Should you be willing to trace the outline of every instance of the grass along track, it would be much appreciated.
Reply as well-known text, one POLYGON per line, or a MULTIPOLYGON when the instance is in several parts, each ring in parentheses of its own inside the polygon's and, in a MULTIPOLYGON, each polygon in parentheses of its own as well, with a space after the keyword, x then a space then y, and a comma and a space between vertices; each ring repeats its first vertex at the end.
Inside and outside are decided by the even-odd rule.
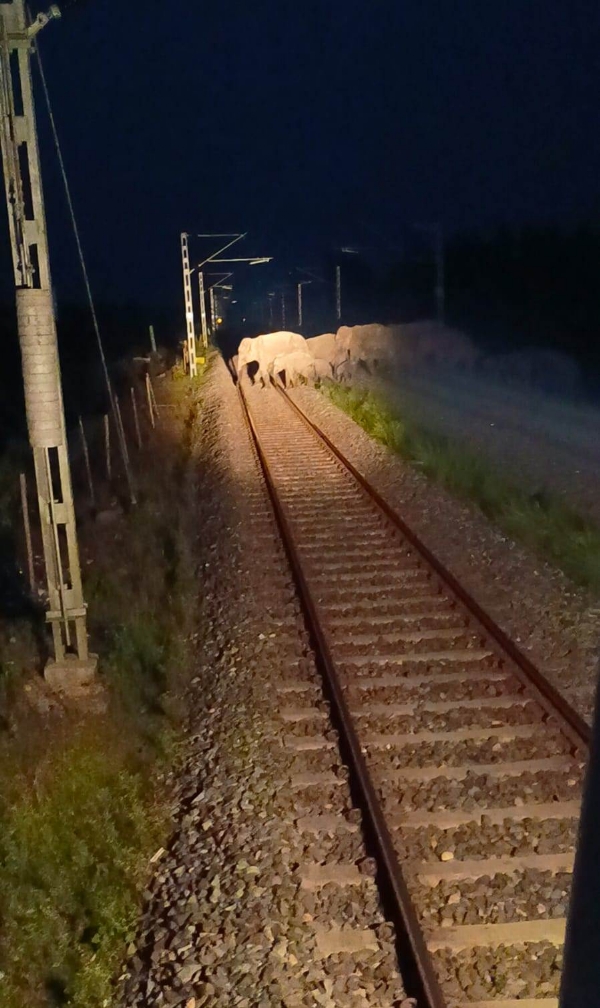
POLYGON ((439 483, 452 494, 476 505, 484 515, 515 540, 524 544, 555 565, 579 585, 600 595, 600 527, 549 493, 541 492, 532 495, 498 472, 484 456, 468 450, 456 440, 425 430, 388 403, 384 397, 373 392, 325 382, 320 389, 328 398, 361 426, 368 434, 417 467, 427 477, 439 483))
POLYGON ((106 710, 73 709, 57 701, 34 672, 37 657, 30 623, 12 623, 7 638, 2 714, 7 726, 0 733, 0 1000, 4 1008, 102 1008, 113 1001, 115 978, 136 925, 149 858, 168 835, 171 808, 160 782, 175 757, 174 738, 183 713, 177 701, 190 666, 189 635, 194 621, 196 589, 188 523, 194 523, 194 468, 191 464, 197 402, 188 382, 180 378, 161 391, 170 398, 169 420, 158 427, 138 465, 140 505, 127 515, 117 509, 109 524, 84 520, 80 527, 86 596, 90 605, 91 647, 100 653, 100 676, 107 702, 106 710), (23 657, 23 671, 17 668, 16 653, 23 657))

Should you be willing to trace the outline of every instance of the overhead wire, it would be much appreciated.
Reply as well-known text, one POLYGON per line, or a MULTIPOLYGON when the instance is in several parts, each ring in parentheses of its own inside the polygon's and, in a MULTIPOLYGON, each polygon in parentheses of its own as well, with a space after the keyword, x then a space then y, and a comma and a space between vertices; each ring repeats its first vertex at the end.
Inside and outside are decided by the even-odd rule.
POLYGON ((88 273, 65 164, 57 128, 38 43, 35 48, 42 87, 64 188, 85 286, 89 306, 112 416, 116 429, 131 502, 136 503, 135 484, 128 451, 122 419, 110 377, 98 319, 88 273))

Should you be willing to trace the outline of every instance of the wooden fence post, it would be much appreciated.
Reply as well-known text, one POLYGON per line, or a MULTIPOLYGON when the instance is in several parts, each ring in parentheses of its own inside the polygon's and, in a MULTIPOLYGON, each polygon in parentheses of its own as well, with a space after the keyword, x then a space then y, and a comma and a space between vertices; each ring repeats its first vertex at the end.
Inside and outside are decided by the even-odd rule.
POLYGON ((110 481, 112 473, 111 464, 110 440, 109 414, 104 414, 104 434, 105 456, 106 472, 108 480, 110 481))
POLYGON ((130 386, 130 390, 134 422, 134 424, 138 448, 142 448, 142 440, 137 407, 137 403, 134 386, 130 386))
POLYGON ((148 405, 150 419, 152 427, 155 428, 155 419, 153 406, 152 402, 151 389, 150 379, 148 373, 146 373, 146 389, 148 405))
POLYGON ((151 399, 155 415, 157 421, 160 420, 160 416, 157 403, 153 386, 150 377, 148 376, 149 387, 150 389, 151 399))
POLYGON ((126 450, 127 448, 125 430, 123 425, 119 399, 118 396, 115 396, 115 408, 117 417, 117 421, 121 430, 126 450))
POLYGON ((21 502, 23 517, 27 557, 28 577, 30 589, 33 592, 35 588, 35 584, 31 530, 29 510, 28 506, 27 487, 26 477, 25 473, 20 473, 20 484, 21 502))

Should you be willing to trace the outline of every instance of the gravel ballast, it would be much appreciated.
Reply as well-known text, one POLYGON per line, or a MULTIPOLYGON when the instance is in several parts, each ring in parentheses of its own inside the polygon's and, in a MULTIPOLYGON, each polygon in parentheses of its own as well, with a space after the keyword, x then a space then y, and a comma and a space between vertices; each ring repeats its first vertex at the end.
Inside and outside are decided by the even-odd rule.
POLYGON ((374 486, 440 560, 586 719, 591 720, 597 672, 598 643, 600 639, 600 603, 591 594, 579 589, 561 572, 509 539, 473 507, 452 497, 387 448, 371 438, 351 419, 316 390, 300 386, 290 392, 294 400, 374 486))
POLYGON ((225 1006, 239 1008, 323 1006, 327 1008, 411 1008, 395 965, 394 935, 380 907, 357 810, 352 806, 333 731, 328 730, 329 745, 316 753, 296 752, 286 744, 289 727, 278 712, 294 703, 277 688, 294 681, 317 682, 289 571, 265 502, 264 492, 239 409, 236 393, 223 363, 216 361, 204 386, 196 448, 202 475, 198 505, 199 567, 199 623, 197 668, 189 691, 189 737, 182 744, 182 764, 171 779, 174 813, 173 837, 167 850, 157 852, 140 924, 121 978, 121 1008, 225 1006), (315 830, 301 816, 326 813, 326 791, 300 793, 290 782, 311 769, 339 773, 339 784, 329 804, 336 813, 335 830, 315 830), (316 863, 362 865, 360 885, 326 885, 309 890, 302 882, 306 866, 316 863))
MULTIPOLYGON (((168 849, 156 852, 140 924, 121 978, 121 1008, 232 1006, 239 1008, 412 1008, 397 969, 394 931, 385 918, 359 810, 355 808, 291 577, 231 380, 221 361, 215 361, 201 391, 200 419, 193 436, 201 480, 198 508, 198 663, 190 678, 188 736, 182 741, 180 767, 172 774, 173 834, 168 849)), ((365 640, 352 634, 333 645, 377 791, 385 801, 398 858, 407 868, 495 856, 573 853, 577 823, 568 804, 557 807, 556 818, 535 818, 535 804, 568 801, 580 782, 577 762, 569 779, 551 762, 516 778, 484 768, 505 758, 542 759, 564 751, 564 739, 528 733, 541 719, 537 704, 523 701, 518 683, 504 672, 478 632, 435 606, 396 634, 369 620, 371 599, 360 557, 340 574, 334 552, 325 553, 326 519, 305 549, 324 610, 356 618, 365 640), (444 771, 416 784, 403 770, 411 766, 454 764, 470 758, 477 764, 459 784, 444 771), (410 735, 430 730, 481 734, 480 741, 410 743, 410 735), (507 810, 503 823, 485 814, 491 803, 507 810), (452 811, 446 824, 432 817, 445 808, 452 811), (448 658, 448 639, 458 651, 448 658), (464 683, 480 681, 474 693, 464 683)), ((598 614, 564 578, 507 541, 475 511, 453 500, 369 437, 313 389, 297 389, 293 395, 480 602, 588 717, 591 709, 591 631, 598 614), (573 677, 572 648, 558 642, 575 632, 588 676, 573 677), (565 628, 558 616, 567 603, 573 621, 565 628), (541 590, 551 593, 548 609, 540 607, 541 590)), ((425 931, 478 921, 517 922, 525 915, 554 918, 568 896, 568 875, 533 870, 528 875, 483 877, 462 886, 448 880, 429 887, 410 879, 425 914, 425 931)), ((553 992, 561 953, 544 942, 506 950, 499 956, 487 950, 450 956, 438 942, 436 958, 447 993, 456 998, 553 992)), ((427 577, 395 577, 390 569, 389 613, 402 599, 432 593, 427 577)), ((296 509, 295 522, 318 525, 330 505, 317 485, 317 504, 296 509)), ((415 564, 407 550, 406 574, 415 564)), ((294 454, 293 437, 282 448, 294 454)))

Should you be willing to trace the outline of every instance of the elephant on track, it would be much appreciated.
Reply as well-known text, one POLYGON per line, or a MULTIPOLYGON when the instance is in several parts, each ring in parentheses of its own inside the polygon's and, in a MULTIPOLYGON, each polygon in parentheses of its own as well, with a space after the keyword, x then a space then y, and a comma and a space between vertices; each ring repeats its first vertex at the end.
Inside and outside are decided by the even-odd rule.
POLYGON ((257 367, 254 377, 254 381, 259 381, 264 385, 268 385, 274 361, 277 357, 298 352, 311 356, 308 350, 306 341, 302 335, 291 332, 282 331, 242 339, 238 351, 237 368, 238 378, 242 378, 247 371, 249 365, 256 363, 257 367))

